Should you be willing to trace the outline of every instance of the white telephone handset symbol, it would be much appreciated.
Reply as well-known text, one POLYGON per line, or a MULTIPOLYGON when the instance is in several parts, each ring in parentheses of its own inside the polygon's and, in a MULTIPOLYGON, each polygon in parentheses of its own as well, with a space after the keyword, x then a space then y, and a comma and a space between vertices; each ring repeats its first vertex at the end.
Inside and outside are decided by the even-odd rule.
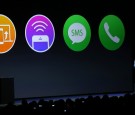
POLYGON ((120 39, 119 37, 115 36, 113 37, 109 31, 109 26, 107 22, 105 22, 104 25, 104 29, 106 33, 113 42, 118 43, 119 43, 120 39))

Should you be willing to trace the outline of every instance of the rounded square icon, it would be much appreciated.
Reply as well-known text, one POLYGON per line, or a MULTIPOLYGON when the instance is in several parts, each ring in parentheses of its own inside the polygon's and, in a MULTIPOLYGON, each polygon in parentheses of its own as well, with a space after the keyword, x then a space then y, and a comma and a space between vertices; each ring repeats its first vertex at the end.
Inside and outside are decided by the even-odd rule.
POLYGON ((35 51, 41 53, 45 52, 49 50, 53 44, 55 37, 55 32, 54 27, 52 23, 46 16, 42 15, 34 15, 34 16, 30 18, 26 25, 25 32, 25 34, 26 40, 30 48, 35 51))
POLYGON ((13 23, 7 16, 0 14, 0 54, 6 53, 7 52, 11 50, 16 40, 16 31, 15 27, 13 23))

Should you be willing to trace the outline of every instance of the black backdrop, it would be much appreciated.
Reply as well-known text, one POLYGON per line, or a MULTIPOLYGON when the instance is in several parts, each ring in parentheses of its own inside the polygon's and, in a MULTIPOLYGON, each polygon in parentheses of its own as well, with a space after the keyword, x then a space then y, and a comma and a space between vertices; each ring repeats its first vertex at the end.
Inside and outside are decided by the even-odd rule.
POLYGON ((41 0, 35 1, 24 1, 15 0, 7 2, 2 1, 0 9, 0 14, 3 14, 9 17, 13 22, 16 28, 17 35, 15 44, 9 52, 4 54, 0 54, 0 75, 4 77, 13 77, 15 81, 15 98, 31 97, 52 96, 77 95, 87 94, 94 93, 105 93, 109 92, 112 93, 119 92, 132 91, 133 89, 132 67, 133 55, 132 51, 133 47, 133 31, 132 27, 133 17, 133 13, 130 1, 104 0, 85 1, 81 0, 73 1, 74 0, 62 1, 45 1, 41 0), (27 22, 32 16, 37 14, 41 14, 47 16, 52 22, 54 26, 55 30, 55 40, 53 45, 50 50, 44 53, 37 53, 30 49, 25 39, 25 27, 27 22), (63 34, 63 27, 65 22, 67 18, 75 14, 79 14, 86 18, 91 28, 91 40, 87 48, 81 52, 75 52, 70 50, 66 45, 64 41, 63 34), (99 39, 98 33, 98 29, 100 22, 105 16, 111 14, 118 16, 122 20, 125 27, 126 34, 124 43, 119 50, 115 51, 109 51, 102 46, 99 39))

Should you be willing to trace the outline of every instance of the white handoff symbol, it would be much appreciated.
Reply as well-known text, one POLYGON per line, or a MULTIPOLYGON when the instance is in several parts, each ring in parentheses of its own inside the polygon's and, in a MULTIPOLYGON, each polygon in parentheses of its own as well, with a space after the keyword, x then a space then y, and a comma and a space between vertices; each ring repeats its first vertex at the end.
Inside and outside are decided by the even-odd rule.
POLYGON ((79 43, 83 41, 86 37, 86 30, 84 26, 80 23, 74 23, 71 25, 70 26, 68 30, 68 35, 70 39, 72 42, 72 44, 77 43, 79 43))
POLYGON ((4 44, 6 42, 13 42, 13 40, 11 40, 10 30, 11 31, 10 29, 10 25, 6 24, 0 24, 0 44, 4 44))

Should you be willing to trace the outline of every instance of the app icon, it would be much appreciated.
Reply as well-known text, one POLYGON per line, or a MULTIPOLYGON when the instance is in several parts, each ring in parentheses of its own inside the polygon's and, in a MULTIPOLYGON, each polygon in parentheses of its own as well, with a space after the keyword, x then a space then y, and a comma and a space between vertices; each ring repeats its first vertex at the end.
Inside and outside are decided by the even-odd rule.
POLYGON ((2 54, 8 52, 13 46, 15 42, 16 38, 16 31, 13 23, 7 16, 0 14, 0 54, 2 54))
POLYGON ((45 52, 49 50, 53 44, 55 37, 55 31, 52 23, 46 16, 42 15, 33 15, 35 16, 31 17, 27 23, 25 30, 25 34, 26 40, 31 49, 35 51, 40 53, 45 52))
POLYGON ((74 15, 70 17, 66 20, 66 21, 64 25, 63 34, 65 42, 69 48, 73 50, 74 51, 79 51, 77 52, 84 50, 88 45, 90 41, 91 33, 90 27, 86 19, 83 17, 79 15, 74 15))
POLYGON ((124 26, 122 22, 117 16, 113 15, 109 15, 105 17, 104 17, 100 24, 99 29, 99 37, 102 44, 106 49, 113 51, 118 49, 123 44, 125 35, 125 31, 124 26))

